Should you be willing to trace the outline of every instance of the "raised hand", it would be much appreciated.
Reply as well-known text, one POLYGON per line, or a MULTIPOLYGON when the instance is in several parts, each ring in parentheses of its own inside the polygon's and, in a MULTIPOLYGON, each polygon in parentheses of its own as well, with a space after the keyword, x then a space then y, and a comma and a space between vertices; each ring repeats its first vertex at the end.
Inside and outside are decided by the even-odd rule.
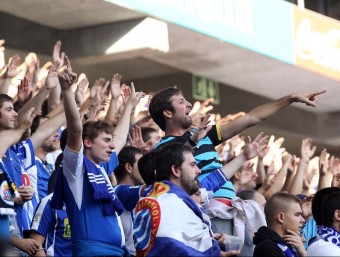
POLYGON ((76 80, 77 78, 77 74, 72 71, 72 68, 69 60, 67 56, 65 54, 65 61, 67 66, 66 69, 65 69, 59 73, 58 74, 59 83, 60 83, 62 89, 70 89, 72 85, 76 80))
POLYGON ((21 79, 20 85, 18 87, 18 98, 19 102, 23 105, 24 104, 30 100, 32 96, 32 84, 30 81, 31 79, 28 74, 27 76, 24 77, 22 81, 21 79))
POLYGON ((319 165, 320 175, 326 175, 328 171, 329 167, 329 160, 330 154, 328 154, 326 149, 323 149, 320 155, 319 160, 319 165))
POLYGON ((309 106, 316 107, 317 99, 316 95, 317 96, 326 92, 326 90, 323 90, 321 91, 309 93, 303 93, 295 94, 292 96, 294 100, 294 102, 297 102, 304 103, 309 106))
POLYGON ((142 136, 141 129, 139 126, 135 125, 132 129, 131 134, 129 132, 128 136, 128 139, 130 143, 130 145, 135 147, 143 151, 146 147, 145 141, 144 143, 142 136))
POLYGON ((0 71, 5 65, 5 47, 3 46, 5 42, 5 40, 0 39, 0 71))
POLYGON ((131 89, 128 85, 124 84, 122 86, 122 95, 123 105, 125 106, 127 103, 131 94, 131 89))
POLYGON ((333 177, 332 184, 330 184, 334 187, 340 187, 340 162, 339 158, 332 156, 330 159, 330 167, 329 169, 331 173, 332 171, 333 177))
POLYGON ((292 155, 291 162, 289 164, 287 172, 290 173, 290 174, 295 172, 296 168, 297 168, 299 163, 299 159, 296 155, 292 155))
POLYGON ((113 75, 110 86, 110 89, 113 100, 114 99, 118 98, 121 94, 121 89, 120 85, 121 79, 122 78, 120 74, 117 73, 113 75))
POLYGON ((267 135, 263 135, 263 131, 256 136, 256 137, 252 143, 250 137, 248 137, 248 141, 249 141, 245 146, 243 151, 245 156, 248 160, 253 158, 256 157, 256 156, 267 148, 268 138, 268 136, 267 135))
POLYGON ((7 78, 12 78, 18 75, 19 71, 18 69, 21 62, 21 57, 20 59, 19 55, 14 55, 14 56, 10 58, 9 63, 7 68, 7 72, 6 74, 7 78))
POLYGON ((56 62, 53 62, 50 68, 46 78, 45 84, 45 88, 49 90, 53 89, 59 86, 58 72, 57 68, 58 70, 59 65, 58 61, 54 61, 56 62))
POLYGON ((32 74, 36 74, 37 73, 39 68, 37 67, 39 63, 40 63, 38 58, 36 54, 37 53, 31 52, 25 57, 25 63, 27 68, 27 72, 32 74))
POLYGON ((135 83, 131 82, 131 95, 130 95, 126 104, 131 104, 134 108, 137 105, 140 99, 140 98, 144 97, 144 93, 142 92, 136 92, 135 89, 134 84, 135 83))
POLYGON ((201 120, 201 118, 205 117, 206 114, 213 109, 213 106, 211 105, 214 101, 214 99, 212 98, 210 98, 201 103, 202 102, 197 101, 195 102, 191 110, 190 115, 195 123, 197 120, 201 120))
POLYGON ((105 80, 104 78, 100 78, 96 80, 94 84, 91 88, 90 93, 90 98, 94 104, 96 104, 102 101, 104 98, 107 88, 109 84, 109 81, 105 82, 105 80))
POLYGON ((84 77, 86 78, 82 78, 78 84, 75 93, 75 99, 77 106, 81 106, 83 103, 85 96, 86 90, 89 84, 88 78, 84 77))
POLYGON ((57 62, 58 63, 58 67, 56 68, 62 67, 64 64, 65 56, 65 52, 61 52, 61 41, 57 41, 55 45, 54 44, 53 53, 53 62, 57 62))
POLYGON ((314 145, 312 148, 312 140, 311 138, 307 138, 302 140, 301 149, 301 158, 309 161, 312 156, 314 155, 316 148, 314 145))
POLYGON ((197 129, 191 137, 191 140, 195 142, 196 143, 200 140, 205 137, 207 133, 212 127, 213 126, 209 125, 210 121, 209 122, 210 114, 206 114, 197 128, 197 129))
POLYGON ((272 163, 264 179, 262 187, 266 190, 267 190, 276 182, 276 178, 278 174, 277 172, 274 168, 274 164, 272 163))

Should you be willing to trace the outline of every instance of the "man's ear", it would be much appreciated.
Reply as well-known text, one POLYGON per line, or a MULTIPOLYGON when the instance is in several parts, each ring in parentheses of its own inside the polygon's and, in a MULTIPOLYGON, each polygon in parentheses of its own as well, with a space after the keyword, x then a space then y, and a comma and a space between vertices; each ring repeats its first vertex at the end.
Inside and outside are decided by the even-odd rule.
POLYGON ((241 172, 239 171, 236 172, 236 174, 235 172, 233 176, 238 180, 240 179, 241 172))
POLYGON ((127 162, 124 166, 125 171, 127 171, 130 175, 132 172, 132 166, 128 163, 127 162))
POLYGON ((83 140, 84 146, 88 148, 92 146, 92 144, 91 140, 87 137, 83 140))
POLYGON ((172 118, 172 112, 169 110, 163 110, 163 115, 164 117, 169 119, 172 118))
POLYGON ((172 165, 171 167, 172 175, 177 178, 181 177, 180 176, 180 172, 181 172, 179 168, 175 165, 172 165))
POLYGON ((338 222, 340 222, 340 209, 338 209, 334 211, 333 219, 338 222))
POLYGON ((282 224, 285 222, 285 217, 284 213, 280 212, 276 214, 277 221, 282 224))

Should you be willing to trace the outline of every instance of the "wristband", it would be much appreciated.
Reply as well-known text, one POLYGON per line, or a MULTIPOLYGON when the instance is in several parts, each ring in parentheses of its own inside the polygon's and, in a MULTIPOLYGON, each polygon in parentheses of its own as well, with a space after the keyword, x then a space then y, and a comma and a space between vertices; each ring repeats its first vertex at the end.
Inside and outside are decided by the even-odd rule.
POLYGON ((196 143, 189 137, 187 140, 189 144, 193 147, 196 147, 196 143))

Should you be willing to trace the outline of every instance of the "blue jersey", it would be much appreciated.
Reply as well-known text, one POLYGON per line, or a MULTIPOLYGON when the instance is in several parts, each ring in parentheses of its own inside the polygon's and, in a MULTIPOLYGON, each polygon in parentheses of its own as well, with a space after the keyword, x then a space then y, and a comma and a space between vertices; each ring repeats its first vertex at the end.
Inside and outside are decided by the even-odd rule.
MULTIPOLYGON (((207 134, 204 138, 199 141, 195 147, 193 147, 193 154, 197 163, 197 165, 200 169, 202 173, 200 176, 204 175, 203 174, 222 167, 222 165, 218 155, 214 147, 218 145, 222 142, 219 127, 220 126, 212 126, 211 130, 207 134)), ((160 142, 155 146, 155 149, 166 143, 173 143, 175 142, 186 143, 189 137, 193 133, 188 131, 181 136, 169 136, 162 138, 160 142)))
MULTIPOLYGON (((222 142, 222 138, 220 132, 220 126, 214 125, 204 138, 199 141, 195 147, 193 147, 193 154, 197 163, 197 165, 200 169, 202 173, 198 176, 198 180, 201 182, 208 176, 210 176, 211 172, 222 167, 222 164, 219 158, 218 154, 214 148, 222 142)), ((155 149, 166 143, 170 143, 177 142, 186 143, 193 132, 188 131, 181 136, 169 136, 165 137, 156 145, 155 149)), ((216 192, 215 197, 220 197, 230 199, 236 196, 232 183, 228 180, 221 188, 221 189, 216 192)), ((207 189, 209 192, 210 190, 208 187, 207 189)))
POLYGON ((54 165, 49 163, 44 163, 37 157, 35 157, 35 161, 37 170, 37 178, 38 182, 37 184, 37 188, 39 199, 40 200, 47 196, 48 190, 48 182, 51 174, 54 170, 54 165))
MULTIPOLYGON (((16 187, 20 187, 22 185, 28 186, 32 186, 36 193, 36 187, 31 182, 34 178, 36 171, 34 155, 34 149, 31 140, 27 140, 18 143, 10 147, 6 152, 6 158, 4 159, 4 163, 16 186, 16 187)), ((24 230, 29 230, 33 215, 38 202, 38 198, 37 194, 35 193, 31 201, 26 202, 23 206, 15 206, 16 217, 19 229, 22 235, 24 230)))
MULTIPOLYGON (((73 253, 75 255, 85 254, 89 255, 89 251, 79 253, 77 246, 86 247, 93 248, 100 244, 101 245, 116 247, 121 249, 124 245, 125 240, 120 219, 117 213, 113 215, 105 216, 100 202, 94 199, 94 191, 85 172, 83 165, 83 146, 79 153, 74 152, 67 147, 64 149, 63 174, 63 181, 65 198, 66 208, 71 228, 73 253)), ((117 154, 115 152, 111 154, 110 164, 106 167, 116 167, 118 163, 117 154)), ((107 173, 110 172, 101 167, 101 171, 106 180, 109 181, 107 173)), ((103 255, 102 252, 97 252, 93 255, 103 255)))
POLYGON ((31 230, 35 231, 42 236, 45 237, 44 247, 48 256, 72 256, 71 245, 71 232, 69 222, 67 215, 65 205, 62 210, 58 210, 54 209, 50 206, 50 202, 53 194, 51 194, 46 197, 42 199, 37 208, 31 226, 31 230))

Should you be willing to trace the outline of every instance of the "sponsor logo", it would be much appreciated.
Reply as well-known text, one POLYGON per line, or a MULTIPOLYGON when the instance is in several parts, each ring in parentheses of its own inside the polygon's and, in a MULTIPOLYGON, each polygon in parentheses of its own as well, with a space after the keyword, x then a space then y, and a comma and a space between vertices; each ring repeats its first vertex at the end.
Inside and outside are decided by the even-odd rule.
POLYGON ((71 231, 70 227, 69 220, 70 219, 66 218, 64 220, 64 230, 63 237, 66 238, 71 238, 71 231))

